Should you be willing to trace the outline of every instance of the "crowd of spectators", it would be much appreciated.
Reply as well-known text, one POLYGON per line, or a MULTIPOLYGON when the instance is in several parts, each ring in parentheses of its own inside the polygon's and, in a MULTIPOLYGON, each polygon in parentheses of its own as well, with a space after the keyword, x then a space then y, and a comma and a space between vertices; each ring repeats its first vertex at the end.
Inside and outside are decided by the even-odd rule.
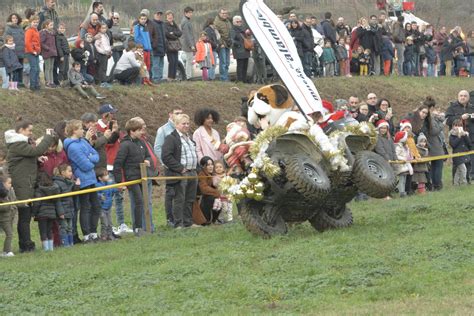
MULTIPOLYGON (((179 105, 169 110, 169 120, 158 129, 153 144, 147 132, 145 121, 139 117, 130 118, 121 129, 115 117, 118 108, 105 103, 98 110, 98 114, 86 113, 79 119, 58 122, 53 129, 47 129, 45 135, 37 139, 33 137, 33 123, 25 118, 19 118, 13 129, 5 132, 6 152, 2 161, 2 172, 0 176, 0 203, 89 189, 110 184, 141 179, 140 164, 144 163, 149 177, 157 176, 161 172, 166 176, 177 177, 166 180, 164 200, 167 224, 176 229, 212 224, 222 224, 233 220, 232 204, 219 190, 218 184, 226 174, 233 172, 230 153, 233 143, 229 136, 234 127, 246 126, 245 106, 236 120, 227 126, 228 134, 222 137, 214 126, 220 122, 219 112, 209 108, 198 109, 194 114, 195 132, 190 133, 191 119, 179 105)), ((394 118, 395 105, 385 98, 380 98, 374 93, 369 93, 364 101, 354 95, 345 100, 339 99, 330 111, 360 122, 369 122, 375 126, 379 136, 374 151, 389 161, 404 161, 392 165, 399 178, 398 193, 401 198, 414 193, 424 194, 428 191, 437 191, 443 188, 443 169, 445 158, 419 164, 419 158, 445 155, 450 147, 453 154, 471 151, 474 140, 474 92, 462 90, 443 114, 433 98, 428 96, 413 112, 396 115, 400 118, 397 123, 394 118), (450 130, 445 134, 445 126, 450 130)), ((18 211, 17 227, 20 253, 36 249, 30 233, 31 218, 38 222, 42 245, 45 250, 51 250, 56 246, 71 246, 77 243, 113 240, 128 232, 141 237, 145 230, 146 204, 153 219, 153 185, 150 179, 146 196, 140 183, 97 192, 91 192, 58 200, 0 207, 0 223, 7 236, 3 256, 10 256, 13 219, 18 211), (132 229, 126 224, 123 201, 125 191, 129 194, 132 229), (112 219, 111 213, 114 208, 117 219, 112 219), (79 239, 78 220, 83 237, 79 239), (102 223, 99 236, 99 219, 102 223)), ((452 181, 454 185, 470 184, 474 173, 474 155, 453 158, 452 181)), ((361 192, 355 200, 365 198, 361 192)), ((248 137, 256 137, 247 131, 248 137)), ((151 231, 155 229, 152 220, 151 231)))
MULTIPOLYGON (((237 15, 230 17, 227 8, 220 9, 217 16, 208 18, 200 31, 192 21, 194 10, 189 6, 184 8, 182 18, 178 25, 175 12, 143 9, 132 23, 128 36, 122 29, 129 23, 120 21, 120 14, 114 11, 105 17, 103 3, 99 1, 93 2, 91 11, 80 25, 77 39, 73 42, 68 42, 66 26, 56 10, 56 0, 45 0, 45 5, 39 13, 27 8, 23 17, 18 13, 9 14, 5 25, 0 24, 0 74, 2 78, 2 88, 16 91, 27 85, 33 92, 40 89, 40 67, 42 62, 45 88, 72 87, 83 97, 103 98, 92 85, 108 88, 115 82, 122 84, 158 84, 164 81, 187 80, 195 78, 194 71, 200 68, 203 80, 216 80, 216 68, 221 81, 230 81, 229 70, 231 54, 237 63, 235 81, 262 83, 276 78, 276 74, 268 74, 268 60, 249 29, 245 28, 243 18, 237 15), (254 66, 256 71, 248 71, 249 64, 254 66), (181 58, 184 62, 184 69, 180 69, 181 58), (165 74, 165 55, 168 66, 165 74), (254 62, 248 63, 251 56, 254 62)), ((314 15, 298 16, 293 12, 286 16, 278 16, 287 27, 294 41, 306 75, 311 78, 325 76, 381 75, 418 76, 457 76, 466 77, 474 74, 474 30, 466 33, 457 25, 449 31, 444 26, 437 30, 430 24, 419 24, 415 21, 404 22, 404 16, 399 14, 395 20, 388 17, 385 11, 377 16, 362 17, 351 27, 342 16, 335 20, 330 12, 325 12, 323 21, 319 21, 314 15)))

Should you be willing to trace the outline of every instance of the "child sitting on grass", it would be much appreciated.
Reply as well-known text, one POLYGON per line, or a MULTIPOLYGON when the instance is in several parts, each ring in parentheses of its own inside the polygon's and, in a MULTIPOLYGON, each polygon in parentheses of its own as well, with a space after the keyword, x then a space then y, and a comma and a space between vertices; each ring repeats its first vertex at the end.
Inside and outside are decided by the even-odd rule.
POLYGON ((78 91, 81 96, 87 99, 90 97, 85 90, 89 91, 96 99, 104 99, 105 97, 99 94, 92 85, 88 84, 81 73, 81 66, 79 62, 74 62, 71 69, 69 70, 68 75, 69 81, 74 90, 78 91))
MULTIPOLYGON (((213 209, 215 211, 221 211, 219 215, 218 221, 221 223, 225 223, 233 221, 232 207, 232 203, 226 195, 221 195, 220 197, 215 199, 213 209)), ((226 170, 224 164, 220 161, 216 161, 214 164, 215 173, 212 180, 214 188, 219 188, 219 184, 226 175, 226 170)))
MULTIPOLYGON (((59 223, 60 225, 60 233, 62 245, 65 247, 73 246, 73 235, 72 222, 74 215, 74 202, 73 197, 65 197, 60 199, 64 210, 64 219, 60 219, 59 223)), ((77 189, 80 184, 80 180, 78 178, 75 183, 73 179, 73 175, 72 168, 69 164, 63 163, 54 169, 54 174, 53 179, 54 183, 58 186, 61 194, 65 193, 69 193, 77 189)))
MULTIPOLYGON (((464 130, 463 126, 463 122, 460 118, 453 121, 453 126, 449 133, 449 144, 452 148, 453 153, 458 153, 467 152, 471 150, 472 146, 469 136, 468 132, 464 130)), ((469 173, 465 164, 470 162, 470 155, 465 156, 457 157, 452 158, 453 162, 452 175, 454 185, 462 185, 470 182, 469 173)))
MULTIPOLYGON (((59 218, 63 221, 65 217, 64 213, 64 209, 60 199, 53 199, 33 203, 33 215, 38 223, 42 244, 45 251, 53 251, 53 234, 52 229, 54 221, 59 218)), ((50 196, 59 194, 60 190, 59 186, 53 182, 52 178, 45 172, 40 172, 38 176, 38 186, 35 191, 35 198, 50 196)))
MULTIPOLYGON (((113 200, 114 194, 118 193, 118 189, 112 188, 114 189, 108 189, 98 192, 100 202, 102 211, 100 219, 101 223, 101 240, 106 241, 115 240, 112 228, 112 224, 111 211, 113 200)), ((112 184, 109 174, 106 168, 97 168, 96 173, 98 182, 95 187, 103 187, 112 184)))
MULTIPOLYGON (((12 257, 15 255, 12 251, 13 226, 13 222, 15 215, 17 212, 17 205, 12 205, 10 206, 0 206, 0 227, 5 233, 5 237, 3 249, 3 253, 0 254, 0 257, 12 257)), ((14 191, 12 187, 11 179, 9 176, 2 174, 0 177, 0 203, 6 203, 16 201, 16 197, 14 191)))
POLYGON ((144 57, 144 50, 143 45, 139 44, 137 44, 135 53, 136 59, 140 64, 140 78, 142 79, 142 83, 145 85, 151 86, 153 85, 150 80, 150 76, 144 57))

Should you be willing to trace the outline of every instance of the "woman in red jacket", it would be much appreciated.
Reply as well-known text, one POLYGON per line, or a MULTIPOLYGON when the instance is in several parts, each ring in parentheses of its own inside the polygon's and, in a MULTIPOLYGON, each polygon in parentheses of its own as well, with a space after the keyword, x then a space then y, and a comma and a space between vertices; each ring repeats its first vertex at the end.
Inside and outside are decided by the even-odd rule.
POLYGON ((25 32, 25 52, 29 62, 30 66, 30 88, 33 92, 40 90, 39 77, 40 72, 39 65, 39 56, 41 52, 41 48, 40 35, 38 31, 39 17, 33 15, 30 19, 30 26, 25 32))

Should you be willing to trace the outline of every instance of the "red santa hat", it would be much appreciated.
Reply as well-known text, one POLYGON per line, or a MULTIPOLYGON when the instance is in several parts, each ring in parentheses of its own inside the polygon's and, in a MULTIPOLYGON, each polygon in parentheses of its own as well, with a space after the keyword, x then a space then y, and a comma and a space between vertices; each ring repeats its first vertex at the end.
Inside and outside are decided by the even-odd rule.
POLYGON ((405 143, 407 141, 408 137, 408 133, 403 131, 400 131, 395 134, 394 142, 397 143, 405 143))
POLYGON ((334 107, 332 103, 328 101, 323 99, 322 102, 323 107, 324 109, 324 113, 321 114, 326 115, 334 112, 334 107))
POLYGON ((404 131, 403 130, 404 128, 409 127, 411 130, 412 128, 411 122, 407 119, 405 119, 400 121, 400 130, 404 131))
POLYGON ((379 129, 382 127, 387 127, 387 128, 389 127, 389 123, 385 120, 383 119, 381 119, 377 121, 376 124, 376 128, 379 129))

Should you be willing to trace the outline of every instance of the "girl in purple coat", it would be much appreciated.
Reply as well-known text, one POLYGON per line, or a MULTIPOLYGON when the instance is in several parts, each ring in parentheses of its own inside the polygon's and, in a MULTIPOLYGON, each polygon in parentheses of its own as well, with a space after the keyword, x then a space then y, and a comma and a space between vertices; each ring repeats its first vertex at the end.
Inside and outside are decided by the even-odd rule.
POLYGON ((43 24, 42 29, 40 33, 41 45, 41 54, 43 58, 44 62, 44 66, 45 86, 51 88, 56 88, 53 78, 54 60, 57 56, 56 39, 54 28, 54 22, 50 20, 46 20, 43 24))

